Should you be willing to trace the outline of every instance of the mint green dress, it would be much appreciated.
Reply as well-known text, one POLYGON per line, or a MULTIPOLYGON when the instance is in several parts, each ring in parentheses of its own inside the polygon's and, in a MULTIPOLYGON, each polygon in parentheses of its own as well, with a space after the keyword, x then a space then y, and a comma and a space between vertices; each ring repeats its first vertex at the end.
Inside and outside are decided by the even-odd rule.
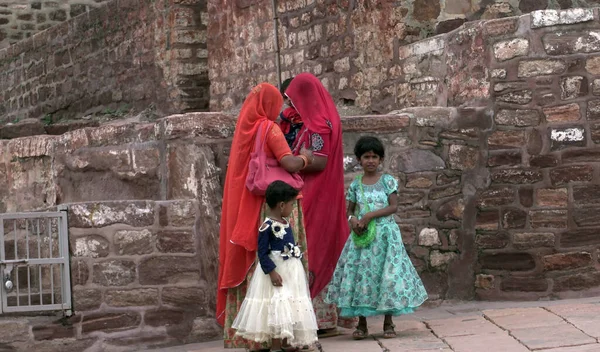
MULTIPOLYGON (((337 305, 340 310, 340 316, 345 317, 388 315, 396 316, 411 313, 429 297, 403 245, 400 230, 392 215, 376 219, 377 234, 373 242, 365 248, 357 248, 354 244, 351 235, 346 243, 337 265, 327 293, 326 301, 337 305)), ((395 178, 387 174, 383 174, 375 185, 363 185, 363 195, 357 180, 352 183, 348 191, 347 199, 357 205, 356 217, 361 218, 366 212, 364 204, 368 203, 372 212, 389 206, 388 196, 398 190, 398 184, 395 178)))

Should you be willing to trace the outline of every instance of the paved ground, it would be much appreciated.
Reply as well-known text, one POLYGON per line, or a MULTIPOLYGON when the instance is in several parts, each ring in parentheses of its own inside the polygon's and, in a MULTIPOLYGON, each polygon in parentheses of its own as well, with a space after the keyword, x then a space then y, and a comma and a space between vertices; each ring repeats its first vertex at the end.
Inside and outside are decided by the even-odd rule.
MULTIPOLYGON (((494 302, 444 303, 434 308, 424 308, 412 315, 396 319, 398 337, 393 339, 382 339, 382 319, 369 319, 369 330, 372 336, 362 341, 352 341, 351 330, 341 329, 342 335, 335 337, 321 339, 316 349, 325 352, 458 352, 522 352, 531 351, 554 352, 600 352, 600 297, 595 298, 545 302, 494 302)), ((245 350, 226 350, 222 348, 222 340, 208 343, 189 345, 158 350, 162 352, 220 352, 245 350)))

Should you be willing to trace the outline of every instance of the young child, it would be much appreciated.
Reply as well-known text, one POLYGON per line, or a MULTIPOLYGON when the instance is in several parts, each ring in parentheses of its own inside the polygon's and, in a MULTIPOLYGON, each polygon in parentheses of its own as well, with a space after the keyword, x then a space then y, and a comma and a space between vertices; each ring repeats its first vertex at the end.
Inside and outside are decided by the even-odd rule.
POLYGON ((350 186, 347 197, 349 221, 353 232, 346 243, 335 270, 327 295, 326 301, 336 304, 340 310, 340 317, 359 317, 359 323, 353 334, 353 338, 359 340, 368 336, 366 316, 385 315, 383 329, 385 338, 392 338, 396 336, 392 316, 412 313, 418 307, 429 297, 403 245, 400 230, 394 219, 398 202, 398 182, 391 175, 379 173, 378 169, 384 158, 384 147, 381 141, 374 137, 361 137, 356 145, 354 152, 364 171, 363 175, 357 177, 350 186))
POLYGON ((317 339, 317 323, 311 301, 306 275, 301 261, 302 253, 295 243, 292 229, 286 219, 291 213, 299 191, 282 181, 275 181, 266 189, 267 217, 259 229, 258 246, 258 254, 259 262, 251 280, 247 293, 232 327, 237 330, 236 334, 248 340, 262 343, 271 340, 271 351, 283 351, 282 345, 297 347, 313 344, 317 339))

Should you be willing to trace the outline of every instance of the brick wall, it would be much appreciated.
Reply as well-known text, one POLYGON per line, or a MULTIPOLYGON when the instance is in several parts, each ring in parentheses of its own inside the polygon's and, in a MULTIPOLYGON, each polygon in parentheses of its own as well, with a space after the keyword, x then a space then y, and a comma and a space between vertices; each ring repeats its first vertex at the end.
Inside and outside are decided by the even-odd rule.
POLYGON ((175 0, 154 1, 146 0, 115 0, 30 37, 0 51, 0 124, 18 122, 27 118, 42 119, 48 124, 63 120, 83 117, 90 112, 110 108, 115 110, 124 106, 141 110, 155 104, 160 114, 196 110, 206 110, 208 103, 206 32, 207 23, 205 5, 201 0, 182 2, 175 0))
POLYGON ((5 0, 0 5, 0 49, 8 46, 46 29, 100 6, 103 0, 54 1, 30 0, 23 1, 13 0, 5 0))

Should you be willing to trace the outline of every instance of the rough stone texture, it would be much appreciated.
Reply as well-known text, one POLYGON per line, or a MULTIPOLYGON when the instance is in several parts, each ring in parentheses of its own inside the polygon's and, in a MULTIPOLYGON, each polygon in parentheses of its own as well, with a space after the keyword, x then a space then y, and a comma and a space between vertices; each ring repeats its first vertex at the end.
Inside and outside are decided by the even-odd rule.
POLYGON ((141 111, 153 104, 161 113, 207 110, 209 89, 206 32, 207 25, 206 2, 200 2, 193 6, 180 2, 167 0, 153 1, 148 0, 112 1, 106 6, 100 6, 103 0, 44 2, 42 7, 34 8, 30 5, 42 3, 34 0, 21 2, 0 7, 0 112, 0 125, 10 122, 19 122, 0 131, 0 138, 14 138, 23 133, 30 135, 46 133, 40 119, 47 123, 82 117, 91 112, 104 110, 115 111, 134 109, 141 111), (36 124, 25 124, 31 120, 36 124), (9 43, 16 44, 6 48, 9 43))

